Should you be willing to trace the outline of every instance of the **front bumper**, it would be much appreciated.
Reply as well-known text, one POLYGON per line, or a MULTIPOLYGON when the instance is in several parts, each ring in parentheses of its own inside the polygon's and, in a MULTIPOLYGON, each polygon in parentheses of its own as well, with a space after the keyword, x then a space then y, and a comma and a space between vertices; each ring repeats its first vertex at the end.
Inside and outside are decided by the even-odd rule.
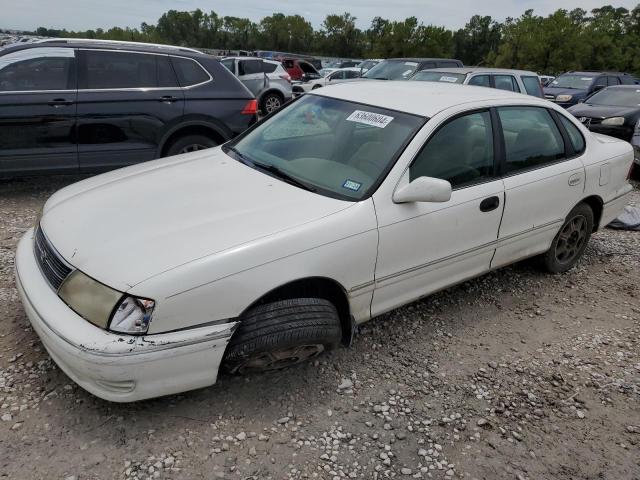
POLYGON ((22 237, 17 249, 15 263, 17 288, 29 320, 48 352, 61 369, 75 382, 89 392, 103 399, 116 402, 128 402, 186 391, 211 385, 216 382, 218 370, 228 342, 238 322, 206 326, 168 333, 143 336, 133 336, 111 333, 96 327, 73 312, 50 287, 39 270, 33 251, 33 228, 22 237))

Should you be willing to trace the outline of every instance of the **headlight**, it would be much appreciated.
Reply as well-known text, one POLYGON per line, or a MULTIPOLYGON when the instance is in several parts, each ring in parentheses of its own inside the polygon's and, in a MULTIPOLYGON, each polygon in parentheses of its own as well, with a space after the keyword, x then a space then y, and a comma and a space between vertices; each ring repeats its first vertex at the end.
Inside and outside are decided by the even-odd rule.
POLYGON ((564 94, 566 95, 558 95, 555 100, 558 102, 567 102, 571 101, 572 97, 572 95, 568 95, 564 94))
POLYGON ((151 318, 155 302, 151 300, 125 296, 119 304, 114 313, 109 326, 110 330, 121 333, 136 334, 142 334, 147 332, 151 318))
POLYGON ((126 296, 122 293, 98 282, 80 271, 76 270, 64 281, 57 294, 72 309, 81 316, 98 327, 115 331, 121 333, 142 334, 147 332, 152 313, 155 303, 151 300, 126 296))
POLYGON ((623 117, 609 117, 611 118, 607 118, 602 121, 602 125, 616 126, 620 126, 624 124, 625 122, 625 118, 623 117))

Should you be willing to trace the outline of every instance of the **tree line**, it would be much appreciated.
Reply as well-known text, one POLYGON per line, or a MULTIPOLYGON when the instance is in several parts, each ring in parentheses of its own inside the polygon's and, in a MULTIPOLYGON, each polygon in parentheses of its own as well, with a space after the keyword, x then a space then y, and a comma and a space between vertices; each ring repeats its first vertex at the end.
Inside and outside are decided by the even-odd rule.
POLYGON ((397 22, 376 16, 366 30, 356 27, 356 18, 349 13, 327 15, 317 30, 303 16, 275 13, 256 22, 246 18, 219 15, 215 12, 169 10, 161 16, 156 25, 142 23, 140 28, 114 28, 82 31, 69 31, 39 27, 34 34, 53 37, 74 37, 162 43, 199 48, 261 50, 270 50, 349 58, 434 57, 458 58, 466 64, 532 70, 542 74, 555 74, 569 70, 615 70, 640 73, 640 4, 631 10, 608 5, 589 11, 579 8, 571 10, 559 9, 546 16, 536 15, 533 10, 527 10, 519 17, 499 22, 489 16, 474 15, 463 28, 453 30, 420 22, 413 16, 397 22))

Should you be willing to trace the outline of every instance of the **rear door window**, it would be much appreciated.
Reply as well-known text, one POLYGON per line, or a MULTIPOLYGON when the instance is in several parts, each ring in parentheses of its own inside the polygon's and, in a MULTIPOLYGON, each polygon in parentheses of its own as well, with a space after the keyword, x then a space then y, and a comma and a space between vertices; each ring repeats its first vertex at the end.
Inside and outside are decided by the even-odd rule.
POLYGON ((516 92, 521 92, 516 82, 514 77, 510 75, 494 75, 494 87, 497 89, 516 92))
POLYGON ((528 170, 566 158, 563 138, 551 115, 547 109, 539 107, 499 107, 498 112, 501 121, 504 138, 506 163, 505 168, 505 173, 510 174, 528 170))
MULTIPOLYGON (((131 52, 92 50, 81 50, 80 89, 115 89, 138 88, 153 88, 159 86, 158 77, 159 70, 158 63, 158 55, 131 52)), ((163 73, 165 82, 168 75, 165 67, 163 73)))
POLYGON ((608 86, 620 85, 620 81, 618 78, 619 77, 612 76, 608 76, 607 79, 608 86))
POLYGON ((263 73, 263 64, 262 60, 241 60, 238 65, 238 69, 239 75, 249 75, 254 74, 263 73))
POLYGON ((537 76, 522 76, 521 78, 527 93, 527 94, 538 97, 542 98, 543 95, 539 79, 537 76))
POLYGON ((212 78, 210 76, 199 63, 192 59, 183 57, 171 57, 171 61, 176 72, 180 86, 185 87, 192 86, 207 82, 212 78))
POLYGON ((605 76, 600 76, 602 77, 598 77, 593 84, 594 88, 597 87, 606 87, 607 85, 607 80, 605 76))
POLYGON ((235 59, 230 58, 232 59, 225 59, 221 60, 221 64, 226 67, 229 71, 235 75, 235 59))
POLYGON ((351 70, 343 72, 345 73, 345 79, 352 79, 360 77, 359 72, 355 71, 349 71, 351 70))

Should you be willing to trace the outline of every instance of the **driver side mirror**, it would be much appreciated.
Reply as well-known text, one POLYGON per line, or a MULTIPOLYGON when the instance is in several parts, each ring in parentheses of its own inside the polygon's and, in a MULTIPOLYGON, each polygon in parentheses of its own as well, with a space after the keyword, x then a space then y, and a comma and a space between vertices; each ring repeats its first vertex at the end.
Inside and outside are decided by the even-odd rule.
POLYGON ((430 177, 423 176, 415 179, 408 184, 398 188, 394 193, 392 199, 394 203, 424 202, 443 203, 450 200, 452 193, 452 186, 448 181, 430 177))

